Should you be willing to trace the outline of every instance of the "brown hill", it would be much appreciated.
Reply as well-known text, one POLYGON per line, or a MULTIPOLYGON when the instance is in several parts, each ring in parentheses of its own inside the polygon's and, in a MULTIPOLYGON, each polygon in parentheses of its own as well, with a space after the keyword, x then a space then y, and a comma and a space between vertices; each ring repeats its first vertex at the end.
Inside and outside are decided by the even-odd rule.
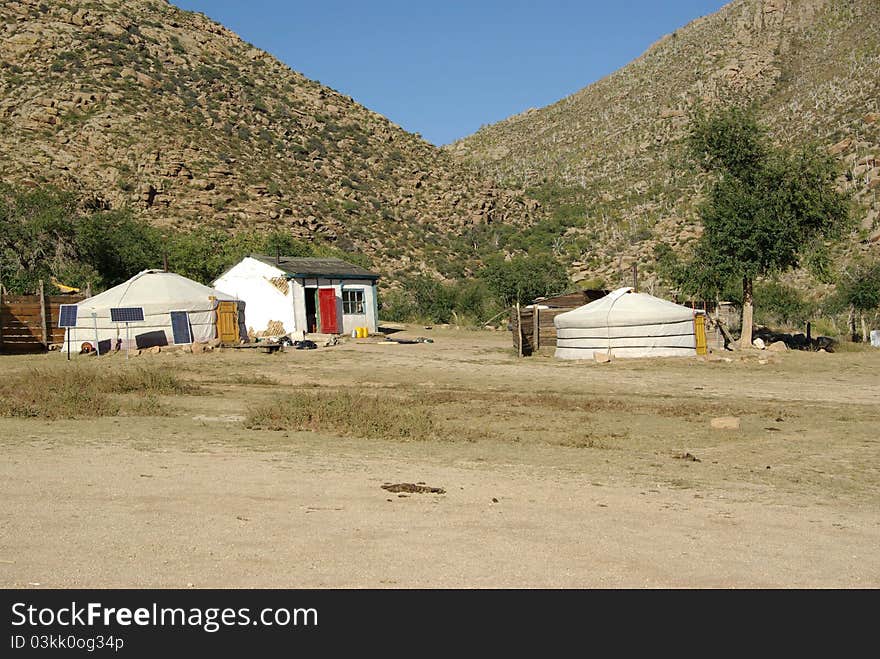
POLYGON ((559 238, 558 249, 571 263, 575 278, 602 276, 608 284, 623 281, 633 260, 649 265, 656 240, 672 241, 682 249, 697 235, 693 208, 704 183, 683 157, 681 138, 686 133, 689 113, 696 103, 708 107, 733 101, 758 103, 761 118, 781 143, 808 140, 819 141, 841 158, 848 175, 840 183, 852 189, 859 203, 859 229, 848 250, 876 250, 880 243, 878 188, 880 177, 880 4, 875 0, 736 0, 712 15, 701 18, 652 45, 644 55, 613 74, 546 108, 529 111, 487 127, 447 148, 460 160, 477 166, 482 173, 518 185, 535 186, 558 205, 576 209, 582 217, 559 238))
POLYGON ((83 191, 99 205, 136 208, 151 224, 187 229, 196 226, 220 226, 235 230, 285 227, 305 238, 332 241, 339 248, 366 252, 382 272, 441 271, 459 256, 454 253, 470 226, 528 223, 538 204, 473 173, 440 150, 339 93, 310 80, 200 14, 183 11, 161 0, 105 0, 85 2, 21 0, 2 2, 0 12, 0 180, 22 184, 50 183, 83 191))

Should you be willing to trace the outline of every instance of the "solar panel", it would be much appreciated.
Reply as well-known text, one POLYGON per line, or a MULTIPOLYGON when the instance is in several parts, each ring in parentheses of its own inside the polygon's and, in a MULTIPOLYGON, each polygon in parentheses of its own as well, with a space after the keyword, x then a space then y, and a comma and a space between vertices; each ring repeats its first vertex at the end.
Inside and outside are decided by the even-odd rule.
POLYGON ((77 305, 62 304, 59 309, 58 326, 60 328, 76 327, 77 323, 77 312, 78 308, 77 305))
POLYGON ((172 326, 174 344, 188 344, 192 343, 192 337, 190 324, 187 311, 173 311, 170 313, 172 326))
POLYGON ((144 312, 142 307, 131 307, 129 308, 110 308, 111 320, 113 322, 144 322, 144 312))

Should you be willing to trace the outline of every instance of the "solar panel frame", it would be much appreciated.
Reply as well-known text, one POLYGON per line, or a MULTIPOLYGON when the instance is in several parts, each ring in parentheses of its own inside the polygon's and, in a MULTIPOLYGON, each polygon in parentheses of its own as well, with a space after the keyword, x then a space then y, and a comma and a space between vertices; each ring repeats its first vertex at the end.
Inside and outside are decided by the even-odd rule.
POLYGON ((121 308, 110 308, 111 322, 144 322, 144 311, 142 307, 125 307, 121 308))
POLYGON ((193 343, 192 330, 189 318, 187 311, 170 311, 173 339, 174 345, 184 345, 193 343), (185 336, 181 336, 182 330, 185 330, 185 336))
POLYGON ((78 306, 75 304, 60 304, 59 309, 58 321, 57 328, 67 328, 76 327, 78 315, 78 306))

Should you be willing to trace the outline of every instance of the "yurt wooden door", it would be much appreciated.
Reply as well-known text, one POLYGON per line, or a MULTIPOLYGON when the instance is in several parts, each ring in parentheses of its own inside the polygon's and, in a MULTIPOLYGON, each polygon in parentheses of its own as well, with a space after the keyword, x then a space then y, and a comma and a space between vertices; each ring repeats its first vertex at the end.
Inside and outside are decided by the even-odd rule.
POLYGON ((318 292, 319 294, 319 303, 321 332, 328 334, 335 334, 339 333, 337 316, 337 311, 336 292, 334 288, 320 288, 318 292))
POLYGON ((694 317, 695 341, 696 351, 697 355, 706 355, 708 351, 707 346, 707 338, 705 322, 705 315, 701 314, 696 314, 694 317))
POLYGON ((239 342, 239 329, 237 303, 233 301, 222 301, 218 303, 217 312, 217 327, 218 337, 222 343, 228 343, 233 344, 239 342))

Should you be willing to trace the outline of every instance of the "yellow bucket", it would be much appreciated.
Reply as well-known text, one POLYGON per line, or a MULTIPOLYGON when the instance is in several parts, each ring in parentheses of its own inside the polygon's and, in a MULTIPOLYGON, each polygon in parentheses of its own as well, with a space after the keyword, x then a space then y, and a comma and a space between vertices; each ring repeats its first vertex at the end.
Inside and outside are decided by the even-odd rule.
POLYGON ((357 338, 366 338, 368 335, 368 328, 364 327, 358 327, 356 328, 357 332, 357 338))

